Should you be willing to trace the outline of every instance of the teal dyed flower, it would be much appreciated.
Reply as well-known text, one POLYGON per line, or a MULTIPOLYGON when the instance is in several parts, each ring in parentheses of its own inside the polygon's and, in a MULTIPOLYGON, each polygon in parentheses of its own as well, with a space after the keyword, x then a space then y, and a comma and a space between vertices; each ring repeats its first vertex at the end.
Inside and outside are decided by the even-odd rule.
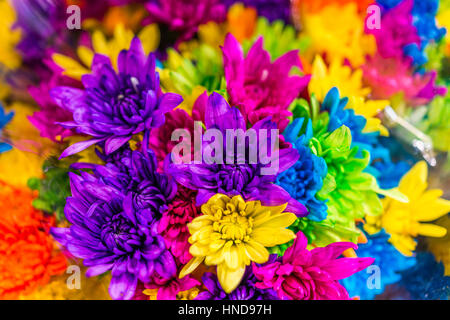
POLYGON ((372 300, 375 296, 384 292, 386 286, 398 282, 401 278, 399 272, 410 268, 414 266, 416 262, 415 257, 407 257, 402 254, 388 242, 389 235, 382 231, 374 235, 367 237, 368 242, 364 244, 360 244, 356 252, 359 257, 373 257, 375 260, 373 265, 379 268, 379 278, 377 278, 376 269, 365 272, 360 272, 340 281, 344 286, 352 297, 358 296, 362 300, 372 300))
MULTIPOLYGON (((14 115, 14 113, 13 112, 5 113, 5 111, 2 105, 0 103, 0 137, 3 141, 2 129, 10 122, 14 115)), ((11 149, 12 149, 12 146, 4 142, 1 142, 0 140, 0 153, 2 153, 11 149)))

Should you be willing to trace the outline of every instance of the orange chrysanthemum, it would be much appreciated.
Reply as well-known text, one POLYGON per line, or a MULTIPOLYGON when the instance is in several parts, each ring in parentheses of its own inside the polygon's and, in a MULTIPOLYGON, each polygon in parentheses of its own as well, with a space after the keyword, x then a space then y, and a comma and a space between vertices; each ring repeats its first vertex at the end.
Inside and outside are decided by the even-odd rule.
POLYGON ((295 9, 300 8, 310 13, 314 13, 319 11, 325 7, 331 5, 331 4, 346 5, 350 3, 356 3, 359 11, 365 11, 370 5, 374 3, 374 0, 318 0, 294 0, 293 5, 295 9))
POLYGON ((252 37, 256 28, 257 16, 257 10, 251 7, 245 8, 243 4, 237 3, 230 7, 227 16, 228 27, 228 31, 232 33, 239 42, 241 42, 252 37))
POLYGON ((66 267, 66 261, 62 253, 55 250, 54 243, 49 233, 50 227, 54 225, 54 219, 50 217, 45 217, 41 212, 34 209, 31 205, 34 195, 30 190, 23 188, 17 188, 0 181, 0 299, 15 299, 21 294, 29 294, 39 286, 47 283, 52 275, 62 274, 66 267))

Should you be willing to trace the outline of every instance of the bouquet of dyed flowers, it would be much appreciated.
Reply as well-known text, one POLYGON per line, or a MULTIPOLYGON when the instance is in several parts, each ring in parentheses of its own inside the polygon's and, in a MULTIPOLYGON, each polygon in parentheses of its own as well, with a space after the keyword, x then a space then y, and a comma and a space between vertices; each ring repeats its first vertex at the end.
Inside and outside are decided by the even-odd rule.
POLYGON ((450 295, 450 201, 443 199, 449 195, 450 155, 450 39, 445 27, 450 28, 450 1, 426 0, 331 0, 104 0, 95 2, 60 0, 0 0, 0 184, 0 299, 276 300, 357 299, 448 299, 450 295))

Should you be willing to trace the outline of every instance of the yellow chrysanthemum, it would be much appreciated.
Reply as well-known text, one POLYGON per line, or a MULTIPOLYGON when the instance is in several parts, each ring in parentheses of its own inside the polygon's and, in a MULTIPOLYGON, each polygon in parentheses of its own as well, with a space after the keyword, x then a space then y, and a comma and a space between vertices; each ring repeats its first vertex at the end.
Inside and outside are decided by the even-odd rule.
POLYGON ((53 142, 48 139, 41 137, 38 129, 32 125, 28 119, 36 110, 32 105, 18 101, 17 101, 5 107, 7 112, 14 112, 14 116, 10 122, 4 127, 4 132, 8 137, 11 143, 18 146, 22 149, 29 149, 37 153, 43 154, 49 151, 53 146, 53 142))
POLYGON ((450 34, 448 30, 450 30, 450 5, 449 7, 442 11, 438 13, 437 18, 436 16, 439 26, 444 27, 447 29, 447 32, 445 37, 446 47, 446 51, 445 51, 447 56, 450 56, 450 34))
MULTIPOLYGON (((220 50, 219 46, 223 45, 226 33, 227 33, 227 29, 225 24, 220 24, 211 21, 205 24, 199 26, 198 31, 199 43, 203 43, 208 45, 218 50, 220 50)), ((194 43, 195 41, 189 41, 194 43)))
POLYGON ((402 203, 388 197, 382 200, 384 211, 380 217, 366 217, 365 230, 370 233, 375 233, 383 227, 391 236, 389 240, 403 255, 411 256, 416 247, 416 243, 413 239, 420 235, 430 237, 442 237, 446 235, 447 231, 444 227, 429 223, 422 223, 433 221, 446 214, 450 211, 450 201, 441 198, 443 193, 442 190, 434 189, 427 190, 427 181, 428 169, 425 161, 420 161, 401 179, 399 186, 399 190, 409 198, 409 203, 402 203))
POLYGON ((6 0, 0 0, 0 33, 2 36, 0 43, 0 100, 2 100, 8 96, 10 92, 10 87, 6 82, 5 77, 8 70, 13 70, 19 67, 21 63, 20 55, 16 52, 15 48, 21 37, 20 30, 18 29, 11 29, 16 19, 15 11, 6 0))
POLYGON ((160 75, 161 87, 164 92, 171 92, 181 94, 183 98, 183 102, 177 107, 184 110, 191 115, 192 113, 192 108, 197 98, 207 89, 204 87, 199 85, 193 86, 193 83, 196 83, 195 77, 197 76, 195 72, 194 67, 190 61, 186 60, 183 55, 172 49, 167 50, 168 55, 167 62, 166 60, 167 65, 165 69, 156 68, 160 75), (192 71, 187 73, 183 72, 176 72, 181 69, 184 70, 189 70, 192 71))
POLYGON ((14 69, 20 66, 21 62, 20 55, 15 51, 15 47, 20 40, 21 36, 19 29, 12 29, 13 23, 14 25, 16 19, 16 15, 14 10, 9 3, 5 0, 0 0, 0 33, 2 36, 0 43, 0 64, 4 65, 9 69, 14 69))
POLYGON ((45 159, 33 153, 22 151, 13 147, 13 149, 0 155, 0 179, 6 181, 10 184, 16 186, 26 186, 28 179, 32 177, 42 177, 42 166, 45 159))
POLYGON ((331 61, 328 68, 321 56, 317 55, 314 60, 312 66, 312 76, 308 86, 309 92, 314 93, 318 101, 322 102, 329 90, 334 87, 338 87, 341 96, 350 98, 346 107, 354 110, 357 115, 365 116, 367 122, 363 132, 373 132, 378 131, 383 135, 387 136, 389 132, 381 123, 380 119, 376 117, 379 112, 389 105, 389 100, 366 100, 372 89, 363 86, 363 74, 361 69, 357 69, 353 71, 351 67, 343 64, 341 60, 336 58, 331 61))
POLYGON ((195 87, 194 87, 190 95, 184 95, 183 97, 183 101, 177 108, 185 110, 188 114, 192 116, 192 109, 195 103, 195 102, 200 95, 206 91, 206 88, 202 86, 197 86, 195 87))
POLYGON ((318 101, 322 102, 329 90, 334 87, 338 87, 340 94, 346 97, 352 96, 365 97, 371 92, 371 89, 367 87, 363 87, 362 81, 363 77, 362 69, 356 69, 354 72, 351 67, 343 64, 342 60, 338 58, 333 58, 328 68, 321 55, 316 55, 312 65, 312 76, 308 86, 309 91, 315 94, 318 101))
POLYGON ((257 13, 255 9, 250 7, 246 8, 242 3, 236 3, 229 8, 227 15, 227 21, 224 23, 217 23, 213 21, 200 25, 198 29, 198 40, 193 40, 180 44, 179 49, 182 53, 184 57, 189 58, 189 52, 196 48, 201 44, 205 44, 219 51, 224 42, 226 34, 229 32, 233 34, 238 41, 241 42, 246 39, 250 39, 253 35, 256 28, 257 17, 257 13))
POLYGON ((304 36, 309 37, 312 42, 306 54, 311 58, 316 54, 325 54, 329 58, 348 59, 352 66, 357 67, 364 64, 366 55, 375 53, 376 47, 375 41, 372 35, 365 34, 364 29, 365 12, 360 14, 355 3, 350 3, 343 6, 339 6, 335 4, 330 5, 315 13, 303 14, 301 22, 304 29, 304 36))
POLYGON ((381 135, 385 136, 389 136, 389 132, 386 127, 382 125, 381 119, 377 118, 378 114, 389 105, 389 100, 366 100, 361 97, 349 96, 349 101, 346 108, 350 108, 354 110, 355 114, 364 116, 367 121, 365 126, 362 132, 374 132, 379 131, 381 135))
MULTIPOLYGON (((117 59, 121 50, 128 49, 134 36, 133 32, 125 28, 122 24, 118 24, 115 28, 113 37, 108 40, 104 34, 99 30, 95 30, 92 35, 92 42, 93 50, 85 46, 79 46, 77 50, 78 57, 81 63, 76 60, 64 55, 57 53, 53 54, 52 57, 53 61, 64 70, 63 74, 75 79, 80 80, 82 75, 90 73, 90 69, 94 55, 97 53, 105 55, 109 57, 115 69, 117 69, 117 59)), ((158 27, 156 24, 152 24, 145 27, 139 32, 138 36, 142 44, 146 54, 158 48, 160 35, 158 27)))
POLYGON ((427 238, 428 246, 429 250, 433 253, 437 261, 443 263, 445 268, 445 275, 450 277, 450 231, 449 233, 450 227, 450 218, 447 214, 447 216, 441 218, 435 223, 438 225, 444 227, 447 231, 446 237, 438 238, 427 238))
POLYGON ((16 102, 7 107, 7 111, 14 111, 14 116, 11 122, 7 124, 3 131, 8 143, 13 144, 13 149, 0 155, 0 178, 15 186, 25 186, 29 178, 34 177, 40 177, 42 174, 42 166, 46 157, 57 152, 54 148, 54 144, 50 140, 41 137, 38 130, 28 121, 27 117, 31 115, 34 111, 32 107, 26 104, 20 102, 16 102))
POLYGON ((180 273, 180 279, 193 271, 203 262, 208 266, 217 266, 217 275, 220 283, 225 292, 229 293, 237 287, 242 279, 246 268, 251 262, 264 263, 269 259, 269 253, 265 247, 273 247, 287 242, 295 238, 295 234, 290 230, 286 228, 298 218, 292 213, 283 212, 287 205, 267 207, 261 205, 260 201, 253 201, 245 202, 241 196, 235 196, 231 198, 222 194, 216 194, 205 204, 201 208, 203 215, 194 219, 188 226, 191 236, 188 241, 192 244, 189 251, 193 257, 183 268, 180 273))

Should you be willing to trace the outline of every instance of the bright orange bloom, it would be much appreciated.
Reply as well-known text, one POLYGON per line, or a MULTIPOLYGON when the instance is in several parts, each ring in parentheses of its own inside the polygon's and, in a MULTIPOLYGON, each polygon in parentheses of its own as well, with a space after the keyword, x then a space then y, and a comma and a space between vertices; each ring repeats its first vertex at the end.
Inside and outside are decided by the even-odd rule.
POLYGON ((300 8, 310 13, 314 13, 319 11, 325 7, 333 4, 344 5, 351 3, 356 3, 359 11, 365 11, 369 6, 375 2, 374 0, 294 0, 293 3, 294 8, 300 8))
POLYGON ((0 181, 0 299, 15 299, 21 294, 29 294, 39 286, 49 282, 50 276, 60 274, 66 269, 66 260, 62 253, 55 250, 54 242, 49 233, 50 227, 54 226, 54 218, 45 216, 39 211, 33 208, 31 204, 34 198, 34 193, 28 189, 22 188, 17 188, 0 181))
POLYGON ((239 42, 241 42, 252 37, 256 28, 257 17, 257 13, 256 9, 250 7, 246 9, 243 4, 237 3, 232 6, 229 10, 227 16, 228 27, 228 31, 232 33, 239 42))
POLYGON ((146 10, 142 7, 137 8, 133 6, 114 6, 109 9, 105 15, 103 20, 103 24, 106 30, 109 34, 113 34, 115 27, 119 24, 124 25, 126 29, 130 29, 136 32, 140 29, 140 25, 143 19, 146 15, 146 10))

